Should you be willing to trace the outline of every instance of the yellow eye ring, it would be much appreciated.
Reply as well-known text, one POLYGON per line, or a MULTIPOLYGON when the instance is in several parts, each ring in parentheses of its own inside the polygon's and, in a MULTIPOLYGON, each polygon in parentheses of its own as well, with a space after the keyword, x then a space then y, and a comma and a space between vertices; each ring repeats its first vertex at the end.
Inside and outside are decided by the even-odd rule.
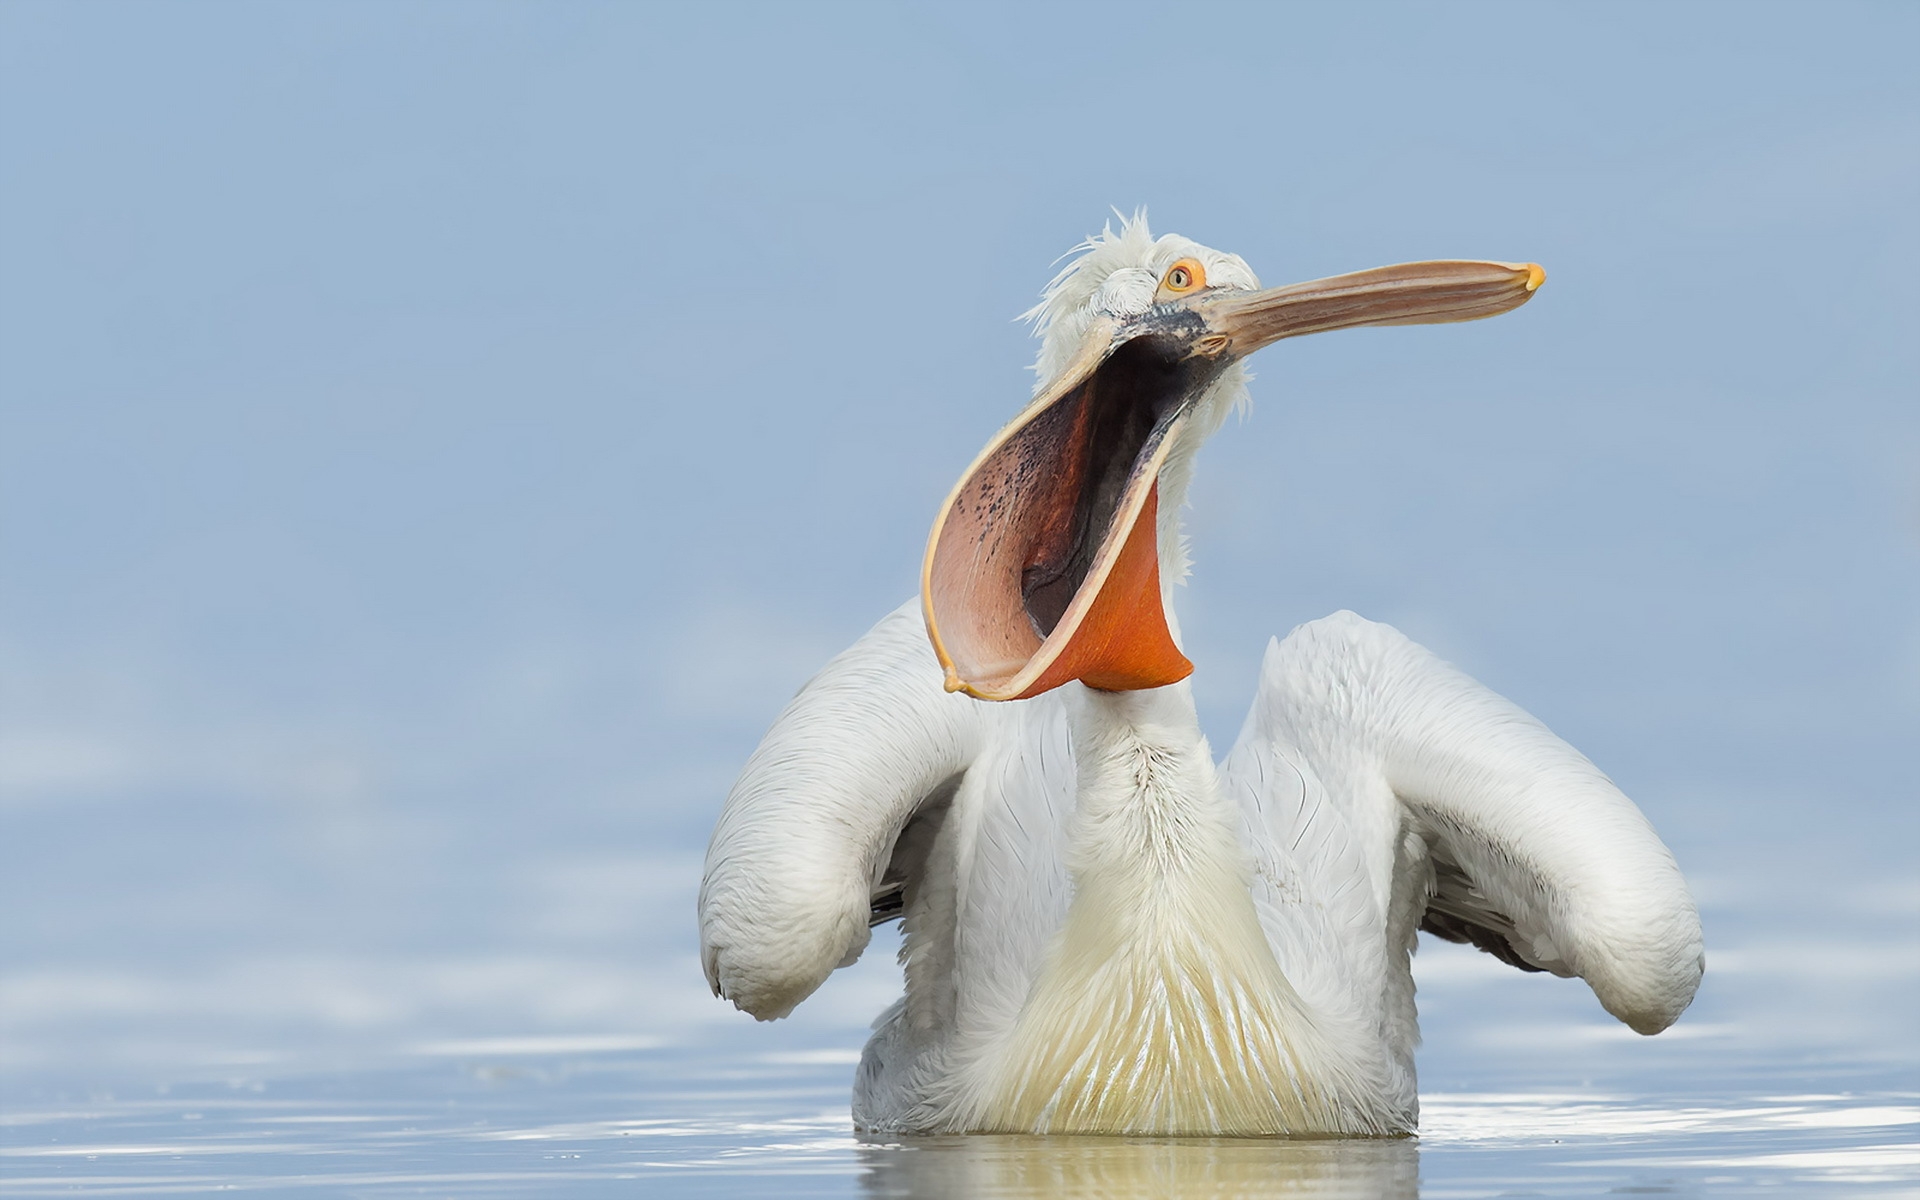
POLYGON ((1159 291, 1162 297, 1186 295, 1205 286, 1205 269, 1196 259, 1184 258, 1174 263, 1163 276, 1159 291))

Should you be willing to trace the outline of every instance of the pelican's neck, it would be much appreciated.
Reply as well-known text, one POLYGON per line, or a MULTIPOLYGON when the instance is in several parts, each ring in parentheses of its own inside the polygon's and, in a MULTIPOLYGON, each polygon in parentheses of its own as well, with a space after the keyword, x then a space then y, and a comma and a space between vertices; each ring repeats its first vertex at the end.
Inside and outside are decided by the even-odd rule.
POLYGON ((1200 729, 1188 682, 1155 689, 1112 692, 1073 685, 1066 699, 1078 781, 1071 868, 1079 904, 1095 902, 1090 893, 1116 888, 1115 899, 1171 889, 1175 897, 1189 893, 1195 872, 1245 881, 1237 832, 1220 792, 1209 745, 1200 729))
MULTIPOLYGON (((1157 478, 1157 518, 1156 539, 1162 605, 1169 631, 1176 645, 1183 644, 1172 598, 1176 586, 1184 582, 1191 568, 1182 519, 1192 476, 1193 462, 1200 441, 1189 435, 1173 447, 1157 478)), ((1184 697, 1189 711, 1192 707, 1190 694, 1184 697)))
MULTIPOLYGON (((1173 588, 1189 575, 1190 560, 1181 522, 1199 449, 1220 428, 1228 414, 1249 404, 1244 365, 1234 362, 1198 398, 1158 474, 1158 526, 1156 530, 1163 603, 1170 631, 1177 645, 1182 644, 1172 602, 1173 588)), ((1185 703, 1191 709, 1191 696, 1184 696, 1185 703)))

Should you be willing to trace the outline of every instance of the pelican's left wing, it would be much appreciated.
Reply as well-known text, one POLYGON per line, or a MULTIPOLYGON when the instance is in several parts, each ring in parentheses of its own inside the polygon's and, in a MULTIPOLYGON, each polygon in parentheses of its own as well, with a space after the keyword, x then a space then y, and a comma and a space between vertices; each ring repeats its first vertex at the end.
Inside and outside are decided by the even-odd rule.
POLYGON ((703 967, 714 990, 761 1020, 785 1016, 837 967, 850 964, 867 945, 870 920, 894 901, 899 881, 885 877, 903 830, 924 802, 947 795, 976 753, 990 706, 944 690, 942 670, 930 647, 917 598, 889 615, 806 684, 775 721, 727 798, 709 847, 699 903, 703 967))
POLYGON ((1323 781, 1340 812, 1299 817, 1292 838, 1313 840, 1318 824, 1342 830, 1356 858, 1370 860, 1375 913, 1412 911, 1422 928, 1452 941, 1468 941, 1516 966, 1585 978, 1606 1010, 1642 1034, 1664 1030, 1689 1005, 1702 975, 1703 953, 1698 913, 1670 852, 1635 805, 1592 763, 1527 713, 1388 627, 1344 612, 1300 627, 1267 651, 1256 714, 1243 737, 1249 753, 1280 747, 1323 781))

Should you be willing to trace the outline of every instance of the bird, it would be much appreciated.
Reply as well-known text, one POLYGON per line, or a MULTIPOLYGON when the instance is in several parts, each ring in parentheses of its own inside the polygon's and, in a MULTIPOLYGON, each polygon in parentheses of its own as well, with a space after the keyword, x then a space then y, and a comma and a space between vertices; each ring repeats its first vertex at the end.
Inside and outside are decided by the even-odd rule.
POLYGON ((1690 1003, 1705 969, 1699 916, 1676 860, 1641 812, 1600 769, 1532 716, 1392 628, 1345 611, 1301 624, 1266 647, 1252 708, 1232 749, 1217 763, 1199 723, 1171 590, 1190 570, 1180 517, 1199 448, 1248 397, 1246 357, 1283 338, 1360 326, 1442 323, 1498 316, 1532 300, 1545 277, 1538 264, 1455 260, 1409 263, 1264 290, 1245 260, 1173 234, 1156 237, 1138 213, 1079 244, 1028 315, 1040 340, 1033 398, 982 450, 937 513, 923 563, 921 594, 887 615, 797 692, 746 762, 715 823, 698 900, 702 965, 713 992, 759 1020, 782 1018, 867 947, 872 926, 899 919, 905 994, 878 1018, 855 1073, 852 1121, 868 1132, 1284 1137, 1408 1135, 1418 1127, 1417 1016, 1410 962, 1420 931, 1474 946, 1519 969, 1583 979, 1606 1011, 1642 1035, 1667 1029, 1690 1003))

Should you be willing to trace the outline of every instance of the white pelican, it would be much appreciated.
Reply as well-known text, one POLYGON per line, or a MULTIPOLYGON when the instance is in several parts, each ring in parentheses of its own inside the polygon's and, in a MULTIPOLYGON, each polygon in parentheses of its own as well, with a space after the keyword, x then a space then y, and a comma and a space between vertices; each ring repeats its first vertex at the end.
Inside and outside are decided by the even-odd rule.
POLYGON ((784 1016, 868 945, 870 924, 901 918, 906 995, 879 1018, 858 1070, 852 1111, 857 1125, 874 1131, 1380 1136, 1414 1129, 1416 1017, 1410 962, 1418 930, 1473 944, 1516 967, 1584 978, 1607 1011, 1644 1035, 1666 1029, 1690 1003, 1704 966, 1698 915, 1674 859, 1636 807, 1594 765, 1528 714, 1389 628, 1344 612, 1302 625, 1268 648, 1254 705, 1231 753, 1217 766, 1197 720, 1167 589, 1187 571, 1179 514, 1197 448, 1246 397, 1244 356, 1283 337, 1355 326, 1459 321, 1505 313, 1528 300, 1544 278, 1539 266, 1478 262, 1413 263, 1264 291, 1242 259, 1172 235, 1156 240, 1138 217, 1085 243, 1033 312, 1042 339, 1036 396, 967 470, 932 529, 919 601, 902 605, 823 669, 780 714, 728 797, 711 841, 699 903, 703 964, 714 991, 761 1020, 784 1016))

